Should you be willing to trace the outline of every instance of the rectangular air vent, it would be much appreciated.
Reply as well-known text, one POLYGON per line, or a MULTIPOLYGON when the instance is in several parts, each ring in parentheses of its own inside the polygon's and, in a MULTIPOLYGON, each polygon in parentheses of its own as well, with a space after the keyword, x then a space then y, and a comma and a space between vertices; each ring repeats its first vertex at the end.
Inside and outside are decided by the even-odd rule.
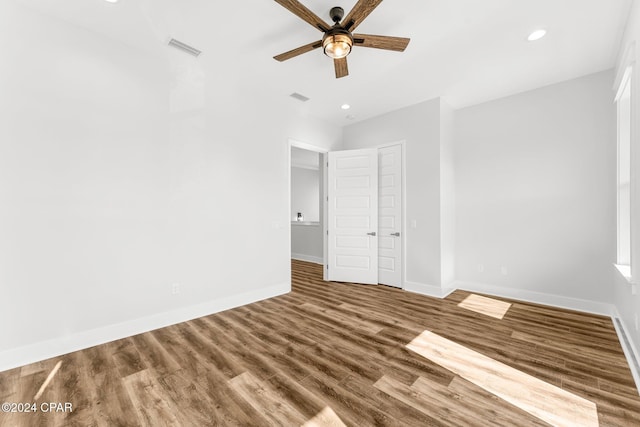
POLYGON ((310 98, 307 97, 296 92, 295 92, 290 95, 290 97, 291 97, 298 100, 302 102, 305 102, 309 100, 310 98))
POLYGON ((177 40, 172 38, 168 43, 170 47, 171 46, 172 46, 185 52, 196 57, 197 57, 202 53, 200 50, 196 49, 195 48, 177 40))

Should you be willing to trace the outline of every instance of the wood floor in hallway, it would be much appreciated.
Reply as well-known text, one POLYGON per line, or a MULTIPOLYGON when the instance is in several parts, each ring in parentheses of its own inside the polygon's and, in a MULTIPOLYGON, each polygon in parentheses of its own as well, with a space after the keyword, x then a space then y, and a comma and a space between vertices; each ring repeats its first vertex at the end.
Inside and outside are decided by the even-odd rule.
POLYGON ((298 261, 292 261, 292 293, 0 373, 0 402, 36 404, 36 413, 0 413, 0 426, 270 426, 325 425, 372 426, 532 426, 561 425, 640 426, 640 399, 610 318, 491 297, 470 296, 468 292, 456 291, 442 301, 389 287, 322 282, 322 266, 298 261), (49 402, 71 403, 73 411, 47 412, 49 402), (34 397, 58 362, 62 365, 36 402, 34 397))

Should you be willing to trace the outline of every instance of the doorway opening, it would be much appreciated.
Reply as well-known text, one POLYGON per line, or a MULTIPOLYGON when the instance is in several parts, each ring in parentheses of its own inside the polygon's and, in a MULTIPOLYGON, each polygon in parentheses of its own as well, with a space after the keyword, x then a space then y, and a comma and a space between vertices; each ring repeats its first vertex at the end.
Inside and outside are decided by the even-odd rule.
POLYGON ((289 140, 289 184, 290 195, 289 199, 290 231, 290 254, 292 259, 300 260, 324 265, 326 260, 324 239, 326 226, 325 221, 326 216, 324 199, 326 150, 301 142, 289 140))
POLYGON ((316 146, 289 140, 290 187, 290 253, 292 259, 323 264, 324 280, 387 285, 402 288, 404 284, 404 254, 405 250, 404 191, 404 142, 397 142, 369 149, 329 152, 316 146))

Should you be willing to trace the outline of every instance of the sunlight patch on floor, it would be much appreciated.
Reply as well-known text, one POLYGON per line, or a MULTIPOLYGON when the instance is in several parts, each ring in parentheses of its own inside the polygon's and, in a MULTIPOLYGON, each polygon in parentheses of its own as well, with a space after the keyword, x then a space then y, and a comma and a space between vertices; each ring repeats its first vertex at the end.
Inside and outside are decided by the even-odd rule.
POLYGON ((555 426, 576 426, 587 427, 599 425, 596 404, 585 399, 481 354, 431 332, 424 331, 407 345, 407 348, 447 369, 538 418, 555 426))
POLYGON ((36 394, 34 398, 34 400, 39 400, 42 395, 49 384, 60 368, 62 364, 62 361, 58 361, 51 372, 50 372, 48 376, 36 394))
POLYGON ((498 319, 502 319, 513 304, 494 299, 473 294, 471 294, 457 305, 458 306, 472 311, 498 319))
POLYGON ((346 427, 346 426, 334 411, 329 407, 325 407, 321 412, 305 423, 302 427, 346 427))

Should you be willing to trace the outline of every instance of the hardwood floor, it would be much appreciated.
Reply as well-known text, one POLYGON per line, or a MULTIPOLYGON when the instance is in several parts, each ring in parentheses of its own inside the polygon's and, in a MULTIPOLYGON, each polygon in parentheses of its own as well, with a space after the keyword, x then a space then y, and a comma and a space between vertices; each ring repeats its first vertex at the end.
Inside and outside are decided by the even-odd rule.
POLYGON ((0 426, 233 426, 294 425, 493 426, 528 426, 563 425, 640 426, 640 399, 610 319, 603 317, 491 297, 466 300, 470 293, 458 290, 442 301, 387 287, 322 282, 322 266, 293 260, 293 289, 290 294, 0 373, 0 402, 34 403, 34 397, 58 362, 61 366, 37 402, 37 413, 0 413, 0 426), (71 403, 73 411, 43 412, 41 405, 47 402, 71 403))

